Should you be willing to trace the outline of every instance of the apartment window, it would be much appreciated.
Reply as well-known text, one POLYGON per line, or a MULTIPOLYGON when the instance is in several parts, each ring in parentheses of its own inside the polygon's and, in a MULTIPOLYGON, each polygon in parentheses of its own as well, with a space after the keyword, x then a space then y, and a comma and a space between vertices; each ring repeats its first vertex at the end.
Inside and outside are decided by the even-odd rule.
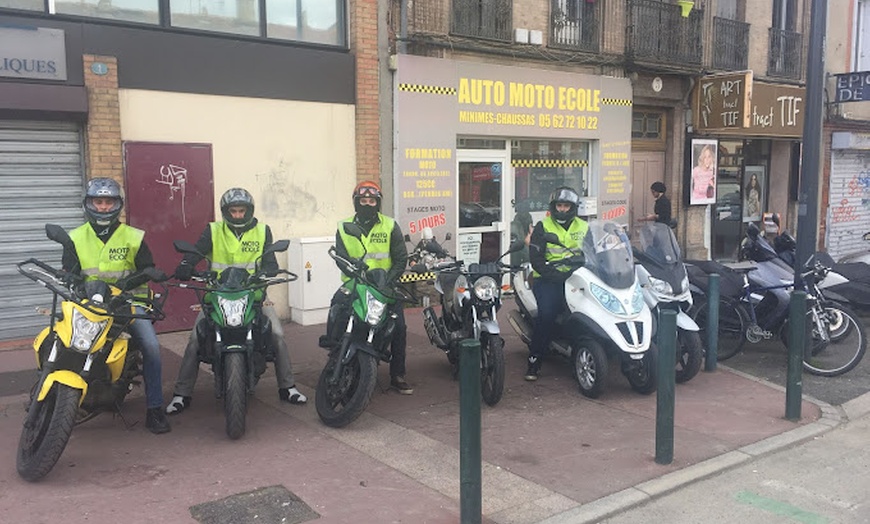
POLYGON ((452 0, 451 27, 451 34, 497 40, 510 41, 512 28, 512 0, 452 0))
POLYGON ((662 131, 663 114, 659 112, 634 111, 632 117, 632 138, 637 139, 663 140, 662 131))
POLYGON ((306 42, 337 45, 342 43, 343 37, 340 21, 342 16, 339 7, 339 2, 331 2, 323 0, 266 0, 267 37, 306 42))
POLYGON ((773 13, 772 28, 787 31, 795 31, 797 26, 796 22, 797 16, 797 0, 774 0, 773 5, 773 13))
POLYGON ((870 0, 860 0, 857 5, 856 28, 856 39, 854 49, 854 62, 853 71, 865 71, 870 70, 870 0))
POLYGON ((738 7, 737 0, 718 0, 716 3, 716 17, 732 20, 738 20, 738 7))
POLYGON ((56 13, 133 22, 159 24, 159 0, 56 0, 54 4, 56 13))
POLYGON ((585 0, 552 0, 551 39, 551 45, 568 47, 594 51, 598 50, 599 2, 590 3, 585 0))
POLYGON ((258 0, 171 0, 170 5, 171 25, 177 27, 223 32, 253 36, 258 36, 260 32, 260 17, 258 0))

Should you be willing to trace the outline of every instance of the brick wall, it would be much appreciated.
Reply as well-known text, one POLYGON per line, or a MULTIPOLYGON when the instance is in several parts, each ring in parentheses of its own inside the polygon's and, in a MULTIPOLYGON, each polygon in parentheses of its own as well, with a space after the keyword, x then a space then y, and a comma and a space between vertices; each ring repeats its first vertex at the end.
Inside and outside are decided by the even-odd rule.
POLYGON ((380 153, 379 96, 378 37, 378 0, 350 0, 350 39, 351 49, 356 58, 356 94, 355 123, 357 180, 378 180, 380 175, 380 153))
POLYGON ((123 185, 123 167, 118 90, 117 62, 116 57, 88 55, 84 55, 84 79, 88 94, 89 113, 85 136, 86 160, 86 172, 88 180, 95 177, 112 177, 123 185), (92 67, 95 63, 107 65, 107 74, 99 75, 94 73, 92 67))

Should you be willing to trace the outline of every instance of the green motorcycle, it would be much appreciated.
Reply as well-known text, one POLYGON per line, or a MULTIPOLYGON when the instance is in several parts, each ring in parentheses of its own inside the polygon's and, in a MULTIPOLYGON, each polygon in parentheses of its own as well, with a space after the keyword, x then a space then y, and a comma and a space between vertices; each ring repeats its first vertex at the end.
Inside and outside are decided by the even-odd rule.
MULTIPOLYGON (((343 427, 357 419, 369 404, 376 382, 378 361, 388 362, 391 357, 390 346, 396 326, 396 316, 389 307, 399 301, 413 304, 414 298, 402 287, 387 281, 387 272, 383 269, 369 269, 362 259, 343 258, 337 255, 333 246, 328 253, 351 277, 338 291, 344 296, 345 312, 332 321, 337 323, 332 332, 339 332, 340 326, 344 326, 344 334, 334 343, 322 336, 320 345, 330 351, 328 362, 321 373, 316 387, 315 406, 318 414, 323 423, 331 427, 343 427)), ((361 228, 351 223, 343 226, 346 234, 359 238, 364 234, 361 228)))
MULTIPOLYGON (((275 357, 271 334, 271 322, 262 312, 267 287, 297 280, 297 275, 282 269, 275 275, 267 275, 260 269, 259 262, 265 254, 287 251, 289 240, 279 240, 266 248, 257 263, 254 273, 240 267, 229 267, 219 274, 211 269, 211 261, 206 272, 194 272, 191 285, 180 281, 173 286, 195 290, 204 314, 204 322, 198 322, 195 327, 198 339, 199 361, 212 365, 215 381, 215 396, 223 400, 227 435, 232 439, 239 439, 246 431, 247 394, 252 393, 259 378, 266 369, 267 362, 273 362, 275 357)), ((173 245, 179 253, 196 255, 209 260, 189 242, 177 240, 173 245)))

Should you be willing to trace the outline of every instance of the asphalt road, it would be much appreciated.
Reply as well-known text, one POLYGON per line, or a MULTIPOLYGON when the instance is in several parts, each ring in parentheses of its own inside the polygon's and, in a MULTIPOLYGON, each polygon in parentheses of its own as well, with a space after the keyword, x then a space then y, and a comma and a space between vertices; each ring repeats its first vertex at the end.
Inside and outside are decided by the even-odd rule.
MULTIPOLYGON (((785 387, 787 383, 787 348, 778 340, 772 340, 754 344, 746 343, 740 354, 718 363, 785 387)), ((870 390, 870 358, 866 356, 855 369, 837 377, 825 377, 815 376, 805 372, 802 373, 802 393, 833 405, 839 405, 858 397, 870 390)), ((865 328, 870 330, 870 316, 862 316, 865 328)))

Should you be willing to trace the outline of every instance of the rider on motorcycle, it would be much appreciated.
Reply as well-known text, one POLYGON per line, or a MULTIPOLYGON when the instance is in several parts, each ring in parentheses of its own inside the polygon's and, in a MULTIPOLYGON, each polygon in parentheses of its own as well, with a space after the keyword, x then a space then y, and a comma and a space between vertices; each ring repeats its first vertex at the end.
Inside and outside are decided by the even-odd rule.
MULTIPOLYGON (((201 253, 210 254, 213 269, 219 271, 230 266, 246 266, 252 274, 256 260, 261 257, 265 248, 272 244, 273 239, 270 226, 259 223, 254 216, 254 201, 252 195, 244 188, 231 188, 222 195, 220 205, 223 221, 209 223, 194 247, 201 253)), ((270 320, 272 328, 272 338, 275 350, 275 367, 280 399, 291 404, 305 404, 308 398, 296 388, 289 355, 280 320, 273 307, 264 305, 261 312, 270 320)), ((173 398, 166 408, 166 413, 171 415, 178 414, 190 406, 199 368, 197 326, 205 320, 204 312, 200 312, 192 329, 175 385, 173 398)), ((201 260, 199 256, 187 253, 175 271, 175 277, 179 280, 190 280, 196 264, 201 260)), ((270 253, 262 258, 261 267, 269 274, 274 274, 279 268, 275 253, 270 253)))
POLYGON ((529 348, 528 365, 524 379, 530 381, 537 380, 542 362, 551 341, 557 315, 566 309, 564 283, 571 274, 567 267, 556 267, 553 263, 573 255, 567 248, 578 251, 588 230, 588 224, 577 216, 580 197, 574 189, 562 185, 550 195, 549 214, 533 228, 530 240, 529 254, 534 276, 533 289, 537 304, 538 311, 529 348), (547 243, 543 236, 547 233, 554 233, 565 247, 547 243))
MULTIPOLYGON (((99 280, 112 283, 129 274, 154 265, 152 254, 144 240, 144 231, 123 224, 118 220, 124 203, 120 185, 115 180, 108 178, 94 178, 88 182, 83 203, 83 208, 88 222, 71 231, 69 235, 75 249, 64 248, 62 264, 64 270, 84 276, 86 280, 99 280)), ((172 429, 162 410, 163 403, 160 349, 153 325, 145 319, 136 319, 128 326, 129 333, 137 341, 143 360, 143 373, 146 397, 146 426, 152 433, 159 434, 168 432, 172 429)), ((147 277, 143 277, 142 281, 128 283, 128 287, 135 290, 136 294, 148 294, 147 277)), ((137 306, 136 312, 141 315, 145 310, 137 306)))
MULTIPOLYGON (((365 261, 369 269, 383 268, 388 272, 388 282, 396 282, 404 271, 407 264, 408 254, 400 227, 394 219, 380 213, 382 193, 378 184, 372 181, 363 181, 356 186, 352 194, 354 206, 355 215, 340 222, 336 233, 335 246, 336 254, 342 258, 362 258, 365 251, 365 261), (345 233, 342 224, 351 222, 359 225, 365 233, 363 242, 345 233)), ((391 386, 401 394, 413 395, 413 389, 404 378, 406 371, 405 363, 407 332, 402 303, 398 301, 390 307, 397 316, 394 334, 392 338, 390 368, 391 386)), ((339 337, 335 330, 340 329, 340 320, 347 320, 348 310, 347 295, 337 292, 332 299, 327 327, 327 341, 332 341, 339 337)), ((342 275, 343 282, 349 280, 349 275, 342 275)))

